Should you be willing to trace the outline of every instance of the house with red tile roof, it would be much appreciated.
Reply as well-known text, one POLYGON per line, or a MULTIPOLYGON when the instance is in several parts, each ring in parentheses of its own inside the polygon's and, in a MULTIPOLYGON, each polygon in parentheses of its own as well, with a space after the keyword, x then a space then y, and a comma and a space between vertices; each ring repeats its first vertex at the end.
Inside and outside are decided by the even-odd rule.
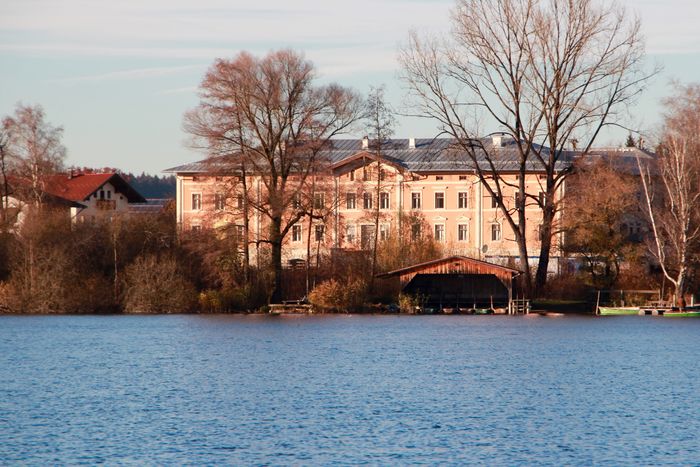
POLYGON ((136 203, 146 203, 146 199, 140 194, 119 174, 115 172, 105 173, 76 173, 72 171, 67 174, 59 174, 48 177, 46 181, 45 190, 48 194, 80 204, 81 207, 71 207, 71 217, 75 220, 96 219, 129 212, 129 205, 136 203))

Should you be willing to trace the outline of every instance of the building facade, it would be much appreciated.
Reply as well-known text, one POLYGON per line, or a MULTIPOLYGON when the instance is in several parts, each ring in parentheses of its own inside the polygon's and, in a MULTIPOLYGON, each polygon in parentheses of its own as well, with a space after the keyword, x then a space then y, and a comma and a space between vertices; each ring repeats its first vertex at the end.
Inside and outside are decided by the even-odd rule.
MULTIPOLYGON (((446 253, 502 262, 518 257, 518 248, 512 228, 465 156, 452 148, 449 140, 415 139, 393 140, 377 152, 370 149, 366 140, 333 140, 333 147, 328 150, 329 168, 314 179, 314 191, 306 201, 316 214, 313 220, 304 218, 292 226, 285 240, 284 257, 288 262, 305 261, 319 249, 367 250, 371 247, 378 223, 377 241, 385 241, 398 233, 411 240, 427 234, 442 244, 446 253)), ((177 222, 182 230, 233 227, 242 236, 247 217, 249 243, 259 245, 266 235, 266 221, 258 212, 247 205, 264 196, 264 185, 258 175, 247 176, 244 184, 240 174, 228 173, 204 161, 167 169, 177 177, 177 222)), ((513 210, 519 201, 516 195, 520 177, 515 144, 500 134, 487 139, 492 148, 502 182, 504 203, 513 210)), ((542 218, 541 209, 535 199, 542 197, 547 176, 533 164, 525 174, 526 191, 530 196, 525 200, 529 254, 534 263, 539 253, 539 226, 542 218)), ((559 252, 561 233, 553 241, 555 260, 559 252)), ((562 183, 556 199, 563 197, 565 187, 562 183)))

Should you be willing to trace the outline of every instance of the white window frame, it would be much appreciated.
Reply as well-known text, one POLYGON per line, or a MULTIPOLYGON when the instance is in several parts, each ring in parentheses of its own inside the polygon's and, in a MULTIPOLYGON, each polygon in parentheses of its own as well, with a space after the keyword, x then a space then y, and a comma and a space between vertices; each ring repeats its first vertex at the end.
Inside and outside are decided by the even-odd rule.
POLYGON ((434 195, 434 209, 445 209, 445 193, 443 192, 435 192, 434 195), (438 198, 441 202, 441 206, 438 206, 438 198), (440 196, 439 198, 437 197, 440 196))
POLYGON ((380 224, 379 229, 379 237, 380 241, 384 241, 388 239, 390 234, 390 225, 388 224, 380 224))
POLYGON ((297 224, 292 226, 292 242, 297 243, 302 242, 303 240, 303 233, 302 226, 297 224))
POLYGON ((496 222, 495 222, 491 224, 491 241, 494 242, 501 241, 502 239, 502 227, 500 223, 496 222), (498 238, 493 238, 496 237, 498 238))
POLYGON ((462 191, 463 192, 458 192, 458 209, 468 209, 469 205, 469 200, 468 202, 469 197, 468 192, 462 191))
POLYGON ((352 192, 346 192, 346 209, 353 209, 353 210, 357 208, 357 199, 356 193, 352 192), (352 203, 349 202, 352 200, 352 203))
POLYGON ((463 224, 458 224, 457 229, 457 234, 458 241, 463 242, 468 242, 469 240, 469 226, 468 224, 462 223, 463 224))
POLYGON ((411 209, 414 210, 420 210, 422 207, 422 193, 420 192, 412 192, 411 195, 411 209))
POLYGON ((324 209, 325 205, 325 194, 322 192, 318 193, 314 193, 313 205, 314 209, 318 209, 320 210, 324 209))
POLYGON ((347 225, 345 228, 345 240, 347 243, 354 244, 356 240, 356 226, 354 225, 347 225))
POLYGON ((202 209, 202 193, 200 192, 195 192, 191 193, 191 210, 194 211, 201 211, 202 209), (196 202, 194 201, 197 200, 196 202))
POLYGON ((368 210, 373 209, 373 197, 371 193, 369 192, 364 192, 363 195, 363 209, 368 210))
POLYGON ((225 197, 223 193, 215 193, 214 202, 214 207, 215 211, 223 211, 225 208, 225 197))
POLYGON ((386 210, 390 209, 390 196, 388 192, 380 192, 379 199, 379 206, 380 210, 386 210))
POLYGON ((434 228, 433 230, 434 234, 434 238, 437 242, 444 243, 446 240, 445 228, 445 224, 443 223, 436 223, 438 224, 434 224, 434 228))

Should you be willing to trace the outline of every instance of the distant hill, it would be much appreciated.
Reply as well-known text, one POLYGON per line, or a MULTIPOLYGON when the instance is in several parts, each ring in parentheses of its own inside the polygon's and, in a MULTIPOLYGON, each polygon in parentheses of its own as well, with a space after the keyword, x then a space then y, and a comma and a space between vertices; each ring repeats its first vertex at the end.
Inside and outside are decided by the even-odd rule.
POLYGON ((176 180, 174 175, 164 176, 151 175, 144 173, 137 175, 130 173, 126 173, 125 176, 133 188, 137 190, 140 194, 146 198, 174 198, 176 191, 176 180))

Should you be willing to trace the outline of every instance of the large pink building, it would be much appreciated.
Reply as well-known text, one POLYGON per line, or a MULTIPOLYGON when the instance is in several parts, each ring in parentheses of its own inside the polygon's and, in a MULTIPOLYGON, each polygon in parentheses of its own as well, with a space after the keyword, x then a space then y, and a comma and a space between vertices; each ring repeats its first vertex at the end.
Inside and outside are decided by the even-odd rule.
MULTIPOLYGON (((476 175, 473 166, 464 154, 450 148, 450 139, 394 139, 382 148, 379 164, 374 152, 370 151, 367 140, 335 140, 326 154, 331 162, 329 172, 317 178, 313 203, 322 218, 312 221, 303 219, 292 227, 285 241, 284 256, 287 261, 306 260, 309 235, 314 248, 367 249, 374 238, 375 216, 379 212, 379 242, 387 239, 401 228, 405 236, 430 235, 443 244, 446 254, 455 254, 501 262, 519 256, 513 233, 503 214, 476 175)), ((177 176, 177 221, 182 230, 234 226, 242 234, 245 202, 240 175, 228 173, 206 161, 202 161, 168 169, 177 176)), ((504 197, 507 206, 515 207, 519 163, 515 144, 505 136, 496 134, 482 141, 489 146, 501 177, 514 186, 505 188, 504 197)), ((542 213, 537 203, 530 199, 526 204, 529 253, 534 262, 539 252, 539 226, 542 213)), ((543 190, 545 174, 533 162, 525 175, 526 191, 534 197, 539 197, 543 190)), ((254 243, 265 238, 266 227, 264 218, 253 209, 248 209, 249 242, 254 243)), ((246 178, 247 194, 252 199, 259 199, 263 189, 258 176, 252 175, 246 178)), ((553 242, 553 258, 558 256, 562 239, 559 235, 553 242)), ((563 158, 562 169, 572 162, 573 153, 563 158)), ((557 197, 564 196, 562 184, 557 197)))

